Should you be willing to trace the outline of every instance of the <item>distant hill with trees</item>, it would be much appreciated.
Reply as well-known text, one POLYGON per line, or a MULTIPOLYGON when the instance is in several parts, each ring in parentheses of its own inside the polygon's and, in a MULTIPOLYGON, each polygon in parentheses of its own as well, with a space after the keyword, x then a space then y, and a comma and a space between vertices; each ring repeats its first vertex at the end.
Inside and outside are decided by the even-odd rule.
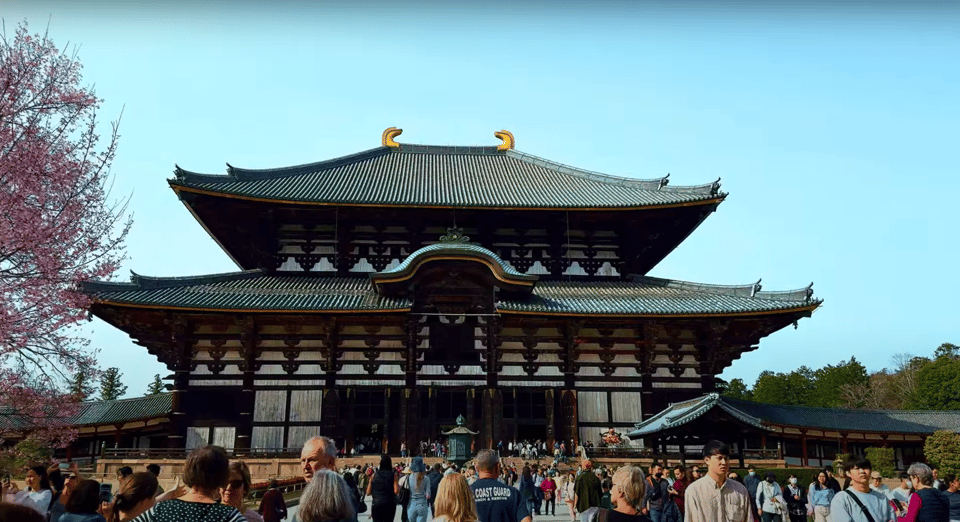
POLYGON ((741 379, 732 379, 729 383, 721 380, 718 384, 723 396, 770 404, 871 409, 960 410, 960 346, 943 342, 930 357, 920 357, 903 353, 893 356, 892 368, 871 373, 855 358, 817 369, 802 366, 788 373, 765 371, 760 374, 751 388, 741 379))

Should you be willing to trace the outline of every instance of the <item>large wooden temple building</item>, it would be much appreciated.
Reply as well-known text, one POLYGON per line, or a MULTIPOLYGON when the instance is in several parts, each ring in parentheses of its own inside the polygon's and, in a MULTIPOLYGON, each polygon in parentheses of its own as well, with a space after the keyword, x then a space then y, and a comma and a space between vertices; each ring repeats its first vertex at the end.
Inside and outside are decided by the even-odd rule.
POLYGON ((510 132, 497 132, 501 145, 472 147, 409 145, 395 141, 401 130, 391 128, 384 132, 381 147, 313 164, 264 170, 229 167, 226 175, 198 174, 177 168, 169 184, 191 214, 240 268, 232 273, 170 278, 133 275, 130 283, 90 282, 83 289, 94 298, 91 313, 124 331, 172 370, 175 391, 165 444, 179 449, 210 442, 245 451, 299 447, 310 435, 325 434, 349 450, 362 442, 396 453, 402 440, 415 449, 420 441, 437 438, 464 414, 480 448, 513 439, 597 441, 602 430, 630 431, 635 423, 673 404, 714 391, 715 376, 768 335, 809 316, 820 304, 809 287, 787 292, 762 291, 759 284, 716 286, 646 276, 726 199, 718 182, 697 186, 673 186, 666 178, 644 180, 616 177, 567 166, 517 151, 510 132))

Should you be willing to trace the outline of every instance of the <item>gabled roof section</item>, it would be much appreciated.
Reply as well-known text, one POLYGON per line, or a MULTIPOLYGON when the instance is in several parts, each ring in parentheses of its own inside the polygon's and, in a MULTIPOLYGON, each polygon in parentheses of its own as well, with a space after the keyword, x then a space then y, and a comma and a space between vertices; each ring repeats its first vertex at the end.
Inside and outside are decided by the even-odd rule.
POLYGON ((321 162, 275 169, 243 169, 228 165, 227 175, 212 175, 193 173, 177 167, 170 183, 173 190, 261 201, 317 205, 397 206, 511 209, 637 209, 719 203, 727 195, 720 191, 720 181, 697 186, 671 186, 668 177, 643 180, 608 175, 568 166, 514 150, 499 150, 495 147, 452 147, 401 144, 397 147, 381 147, 321 162))
POLYGON ((773 431, 783 427, 806 428, 845 432, 893 433, 910 434, 928 434, 945 429, 956 431, 960 428, 960 411, 855 410, 851 409, 772 405, 723 397, 716 393, 711 393, 697 399, 671 404, 666 409, 652 417, 635 425, 635 430, 628 435, 632 438, 643 437, 674 428, 691 422, 715 408, 743 423, 760 429, 773 431))
POLYGON ((382 294, 387 286, 405 282, 413 278, 420 267, 433 261, 457 261, 476 262, 487 266, 500 288, 530 292, 540 277, 533 275, 528 275, 517 271, 493 252, 483 247, 455 239, 426 246, 410 254, 404 261, 394 268, 383 272, 371 274, 370 279, 382 294))
MULTIPOLYGON (((81 403, 76 414, 63 420, 65 425, 78 427, 109 424, 113 425, 164 417, 172 411, 173 393, 161 393, 137 398, 106 401, 94 401, 81 403)), ((33 425, 29 420, 18 415, 14 409, 5 407, 0 410, 0 429, 29 430, 33 425)))

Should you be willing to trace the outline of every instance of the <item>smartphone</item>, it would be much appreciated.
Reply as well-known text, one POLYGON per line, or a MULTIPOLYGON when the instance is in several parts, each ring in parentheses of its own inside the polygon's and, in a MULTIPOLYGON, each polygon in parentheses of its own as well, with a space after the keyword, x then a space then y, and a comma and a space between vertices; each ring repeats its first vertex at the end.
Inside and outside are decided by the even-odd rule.
POLYGON ((112 484, 106 483, 100 484, 100 494, 99 492, 100 501, 103 502, 110 503, 112 500, 112 484))
POLYGON ((70 467, 69 463, 65 462, 60 462, 58 466, 59 466, 59 469, 61 472, 68 471, 70 467))

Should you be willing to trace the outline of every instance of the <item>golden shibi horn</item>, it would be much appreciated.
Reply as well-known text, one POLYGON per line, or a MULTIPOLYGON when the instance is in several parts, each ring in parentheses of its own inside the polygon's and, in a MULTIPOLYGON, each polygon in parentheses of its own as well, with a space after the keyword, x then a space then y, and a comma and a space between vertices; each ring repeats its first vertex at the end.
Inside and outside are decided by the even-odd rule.
POLYGON ((509 150, 515 148, 515 140, 513 135, 510 131, 502 130, 494 133, 493 135, 504 142, 497 146, 497 150, 509 150))
POLYGON ((402 129, 394 127, 389 127, 383 132, 382 137, 382 146, 398 148, 400 144, 393 139, 403 133, 402 129))

